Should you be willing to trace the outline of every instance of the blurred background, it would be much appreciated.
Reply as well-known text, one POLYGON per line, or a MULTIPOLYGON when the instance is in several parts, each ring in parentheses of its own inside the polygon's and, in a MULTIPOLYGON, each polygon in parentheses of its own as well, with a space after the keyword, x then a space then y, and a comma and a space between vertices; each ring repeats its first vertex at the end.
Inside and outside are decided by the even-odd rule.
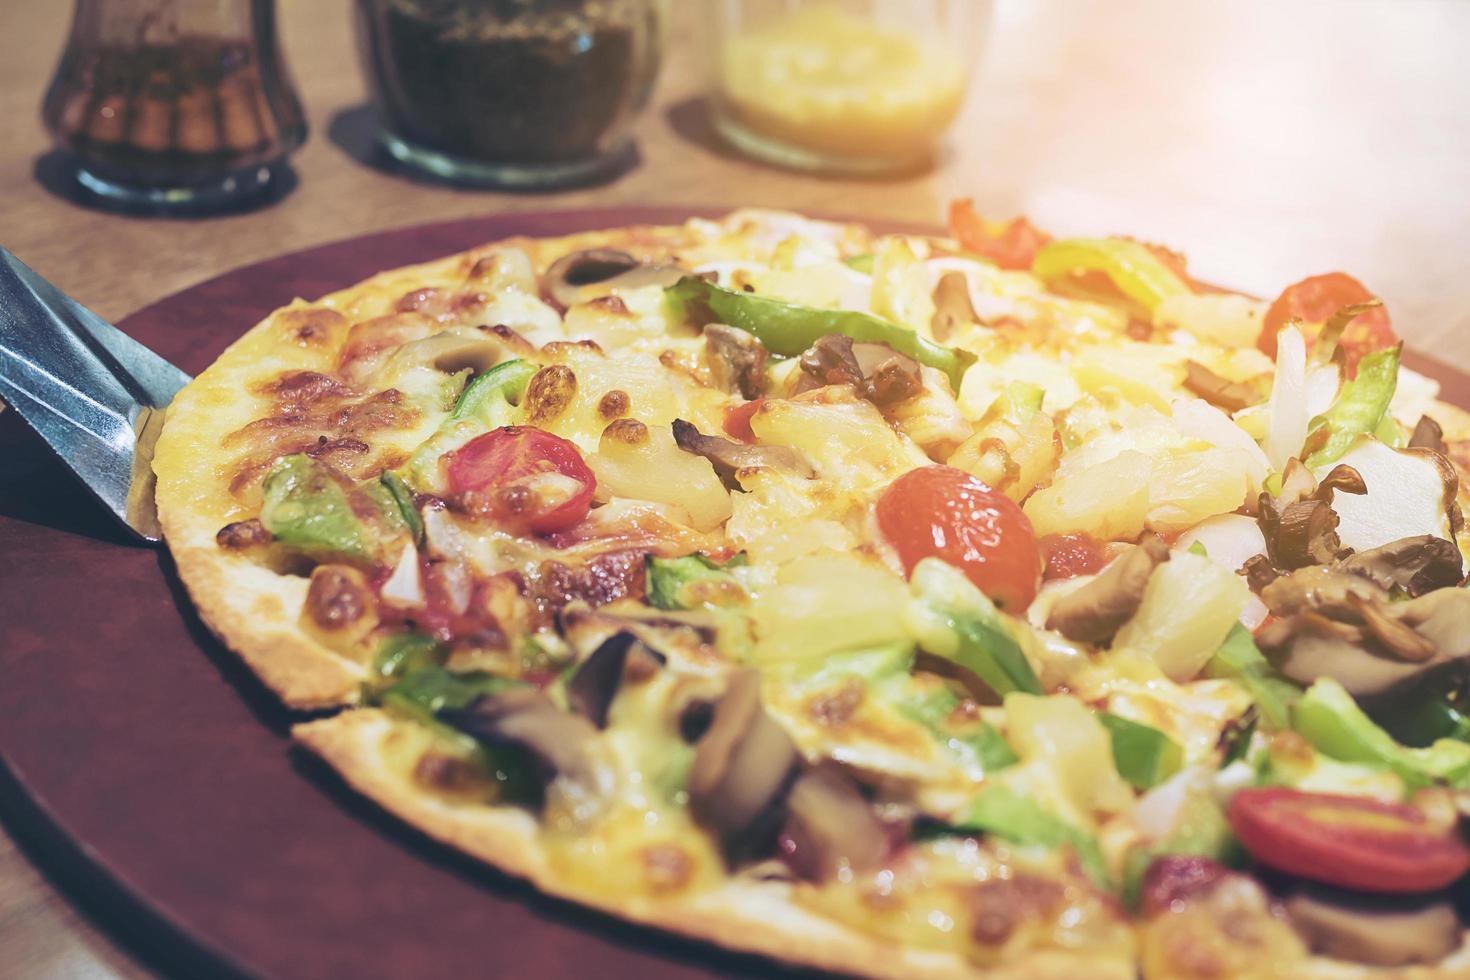
MULTIPOLYGON (((0 116, 8 121, 0 153, 0 241, 57 284, 110 320, 237 265, 382 229, 485 213, 629 205, 764 206, 941 225, 947 200, 964 195, 992 219, 1024 215, 1057 234, 1122 233, 1184 250, 1196 277, 1269 297, 1307 274, 1346 269, 1383 296, 1408 344, 1470 371, 1470 87, 1470 3, 1463 0, 1129 0, 998 0, 987 31, 981 18, 950 31, 947 39, 972 73, 966 97, 936 154, 887 176, 825 176, 753 160, 733 147, 710 116, 708 94, 715 5, 688 0, 670 2, 664 56, 647 108, 629 122, 636 147, 582 183, 558 190, 500 191, 460 187, 407 168, 384 152, 357 52, 349 0, 279 0, 278 35, 309 129, 278 192, 251 209, 203 218, 146 217, 101 210, 82 202, 40 119, 40 107, 67 37, 72 5, 62 0, 7 0, 0 4, 0 116)), ((60 896, 0 834, 0 976, 146 976, 146 966, 86 920, 84 896, 60 896)))

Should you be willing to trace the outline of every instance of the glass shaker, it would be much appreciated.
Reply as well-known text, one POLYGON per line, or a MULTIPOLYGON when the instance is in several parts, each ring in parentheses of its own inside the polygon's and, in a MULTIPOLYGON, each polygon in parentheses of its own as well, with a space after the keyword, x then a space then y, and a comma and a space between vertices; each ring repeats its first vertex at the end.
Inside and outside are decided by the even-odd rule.
POLYGON ((281 188, 286 156, 304 141, 306 130, 303 115, 277 46, 273 0, 77 0, 70 36, 42 106, 43 119, 58 147, 67 153, 78 184, 97 197, 121 205, 192 212, 237 206, 281 188))
POLYGON ((660 65, 667 22, 667 0, 356 0, 357 22, 362 59, 382 125, 380 141, 390 155, 412 168, 458 183, 515 188, 549 187, 583 181, 608 171, 629 157, 631 124, 648 99, 660 65))
POLYGON ((752 156, 793 168, 847 174, 878 174, 913 170, 932 162, 944 133, 960 111, 974 66, 979 62, 989 28, 992 0, 702 0, 714 127, 735 147, 752 156))

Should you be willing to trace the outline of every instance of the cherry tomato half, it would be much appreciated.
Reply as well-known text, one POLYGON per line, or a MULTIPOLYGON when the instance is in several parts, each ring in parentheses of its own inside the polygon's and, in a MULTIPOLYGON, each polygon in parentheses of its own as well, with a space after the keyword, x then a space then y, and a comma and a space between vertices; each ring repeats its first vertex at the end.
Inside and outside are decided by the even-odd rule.
POLYGON ((1229 823, 1247 850, 1259 863, 1317 882, 1373 893, 1422 893, 1443 889, 1470 870, 1470 849, 1453 831, 1445 832, 1429 826, 1424 814, 1412 806, 1350 796, 1306 792, 1284 787, 1247 788, 1236 793, 1229 806, 1229 823))
POLYGON ((1050 236, 1032 226, 1025 217, 1017 217, 1008 222, 990 222, 981 217, 975 210, 971 198, 952 200, 949 209, 949 227, 951 235, 963 249, 988 259, 1004 269, 1029 270, 1038 250, 1051 240, 1050 236))
MULTIPOLYGON (((1309 346, 1315 341, 1326 321, 1344 307, 1373 299, 1375 295, 1356 279, 1340 271, 1311 277, 1287 287, 1268 309, 1257 346, 1269 356, 1275 357, 1278 331, 1293 319, 1300 319, 1304 338, 1309 346)), ((1345 328, 1338 342, 1346 357, 1346 371, 1349 378, 1355 376, 1357 363, 1366 354, 1392 346, 1398 340, 1386 310, 1379 308, 1364 313, 1353 319, 1345 328)))
POLYGON ((509 525, 542 534, 565 530, 587 516, 596 486, 595 476, 572 443, 553 434, 528 426, 507 426, 479 436, 446 456, 446 472, 450 493, 479 493, 493 517, 509 525))
POLYGON ((937 557, 962 571, 982 591, 1004 609, 1016 613, 1028 607, 1039 587, 1041 562, 1032 525, 1017 504, 964 471, 950 466, 932 465, 910 471, 891 483, 876 503, 878 527, 896 550, 908 574, 924 558, 937 557))
POLYGON ((745 443, 754 443, 756 439, 751 427, 751 418, 764 404, 766 398, 762 397, 726 410, 723 426, 725 432, 732 438, 745 443))
POLYGON ((1049 580, 1056 579, 1065 579, 1098 572, 1109 562, 1102 545, 1090 535, 1085 533, 1071 534, 1048 534, 1039 539, 1038 546, 1044 561, 1044 578, 1049 580))

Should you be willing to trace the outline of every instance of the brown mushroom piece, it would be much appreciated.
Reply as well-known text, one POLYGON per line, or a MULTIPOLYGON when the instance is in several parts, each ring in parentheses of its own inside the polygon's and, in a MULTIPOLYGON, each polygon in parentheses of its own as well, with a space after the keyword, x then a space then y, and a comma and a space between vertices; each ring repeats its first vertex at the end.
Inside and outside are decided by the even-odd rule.
POLYGON ((1351 555, 1336 566, 1343 571, 1366 579, 1385 589, 1400 588, 1412 596, 1419 596, 1434 590, 1457 585, 1463 577, 1463 560, 1456 542, 1434 535, 1427 534, 1403 538, 1378 547, 1351 555))
POLYGON ((1274 568, 1285 571, 1329 563, 1350 553, 1342 545, 1337 533, 1339 517, 1332 507, 1333 493, 1341 492, 1359 495, 1366 493, 1366 486, 1361 476, 1349 466, 1338 465, 1318 484, 1299 463, 1294 469, 1290 463, 1283 479, 1283 492, 1279 498, 1263 492, 1259 498, 1257 520, 1267 546, 1267 554, 1274 568))
POLYGON ((828 335, 818 339, 800 358, 801 370, 817 385, 849 385, 862 397, 881 408, 903 401, 922 392, 922 381, 917 361, 882 344, 872 343, 856 343, 846 335, 828 335))
POLYGON ((944 273, 937 282, 932 297, 935 309, 930 321, 931 333, 936 341, 944 342, 961 326, 980 322, 979 317, 973 306, 967 278, 963 273, 956 270, 944 273))
POLYGON ((710 461, 720 479, 730 488, 739 489, 738 474, 743 468, 766 467, 783 471, 808 479, 814 478, 816 474, 809 461, 798 451, 789 447, 750 445, 700 433, 693 424, 677 418, 672 424, 672 432, 676 443, 681 450, 704 457, 710 461))
POLYGON ((724 694, 716 704, 707 730, 697 742, 688 785, 691 814, 700 824, 715 834, 732 864, 759 853, 773 840, 782 816, 780 802, 791 785, 801 759, 788 733, 764 711, 760 699, 761 678, 758 670, 746 668, 732 674, 724 694))
POLYGON ((1447 447, 1443 437, 1443 430, 1437 421, 1428 415, 1422 415, 1415 427, 1408 442, 1408 448, 1430 449, 1442 455, 1447 455, 1447 447))
POLYGON ((1218 374, 1194 360, 1186 360, 1184 386, 1189 391, 1210 404, 1229 412, 1236 412, 1260 403, 1263 399, 1262 395, 1256 388, 1245 382, 1233 381, 1218 374))
POLYGON ((627 677, 649 677, 664 665, 666 658, 640 641, 632 632, 620 631, 603 641, 577 669, 566 685, 567 700, 572 709, 586 718, 599 729, 606 728, 610 705, 627 677))
POLYGON ((769 353, 758 339, 748 332, 719 323, 709 323, 703 329, 706 355, 712 378, 719 388, 728 393, 738 393, 746 399, 755 399, 761 395, 765 382, 764 371, 769 353))
POLYGON ((608 772, 597 760, 592 749, 598 731, 587 719, 561 709, 543 693, 530 687, 515 687, 496 694, 481 696, 462 709, 440 711, 439 720, 487 745, 519 747, 532 761, 544 785, 559 785, 573 803, 594 802, 606 796, 611 786, 608 772))
POLYGON ((847 869, 859 872, 879 867, 891 849, 890 835, 854 782, 836 763, 827 762, 803 773, 792 786, 786 801, 786 819, 780 832, 781 852, 788 865, 802 878, 817 881, 831 880, 847 869))
POLYGON ((672 263, 647 264, 627 253, 611 249, 589 249, 570 253, 558 259, 548 267, 542 281, 542 292, 564 310, 582 301, 582 287, 599 284, 608 288, 636 288, 652 285, 671 286, 687 273, 672 263))
POLYGON ((1289 920, 1315 953, 1338 959, 1375 966, 1391 967, 1437 962, 1460 945, 1462 929, 1452 904, 1442 898, 1395 898, 1313 890, 1292 895, 1283 903, 1289 920))
POLYGON ((1123 624, 1133 617, 1142 601, 1145 588, 1155 568, 1169 559, 1169 549, 1157 536, 1150 534, 1114 561, 1091 581, 1058 600, 1048 616, 1046 627, 1075 641, 1096 644, 1108 643, 1123 624))

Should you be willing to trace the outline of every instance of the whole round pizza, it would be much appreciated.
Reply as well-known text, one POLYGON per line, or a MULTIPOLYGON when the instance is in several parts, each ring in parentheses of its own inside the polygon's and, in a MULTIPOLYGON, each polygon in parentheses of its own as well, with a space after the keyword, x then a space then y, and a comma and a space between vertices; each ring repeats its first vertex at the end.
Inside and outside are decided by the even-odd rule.
POLYGON ((1126 238, 1054 239, 1022 220, 989 223, 962 200, 951 207, 949 237, 892 235, 775 212, 490 244, 279 309, 243 336, 176 398, 156 450, 157 508, 180 574, 206 622, 287 705, 320 713, 293 733, 363 794, 414 827, 541 889, 622 918, 792 963, 874 977, 1460 977, 1470 968, 1460 909, 1470 895, 1461 813, 1470 809, 1470 593, 1463 585, 1460 469, 1470 458, 1470 416, 1437 400, 1436 384, 1404 367, 1389 315, 1370 290, 1342 272, 1310 277, 1269 303, 1195 282, 1179 253, 1126 238))

